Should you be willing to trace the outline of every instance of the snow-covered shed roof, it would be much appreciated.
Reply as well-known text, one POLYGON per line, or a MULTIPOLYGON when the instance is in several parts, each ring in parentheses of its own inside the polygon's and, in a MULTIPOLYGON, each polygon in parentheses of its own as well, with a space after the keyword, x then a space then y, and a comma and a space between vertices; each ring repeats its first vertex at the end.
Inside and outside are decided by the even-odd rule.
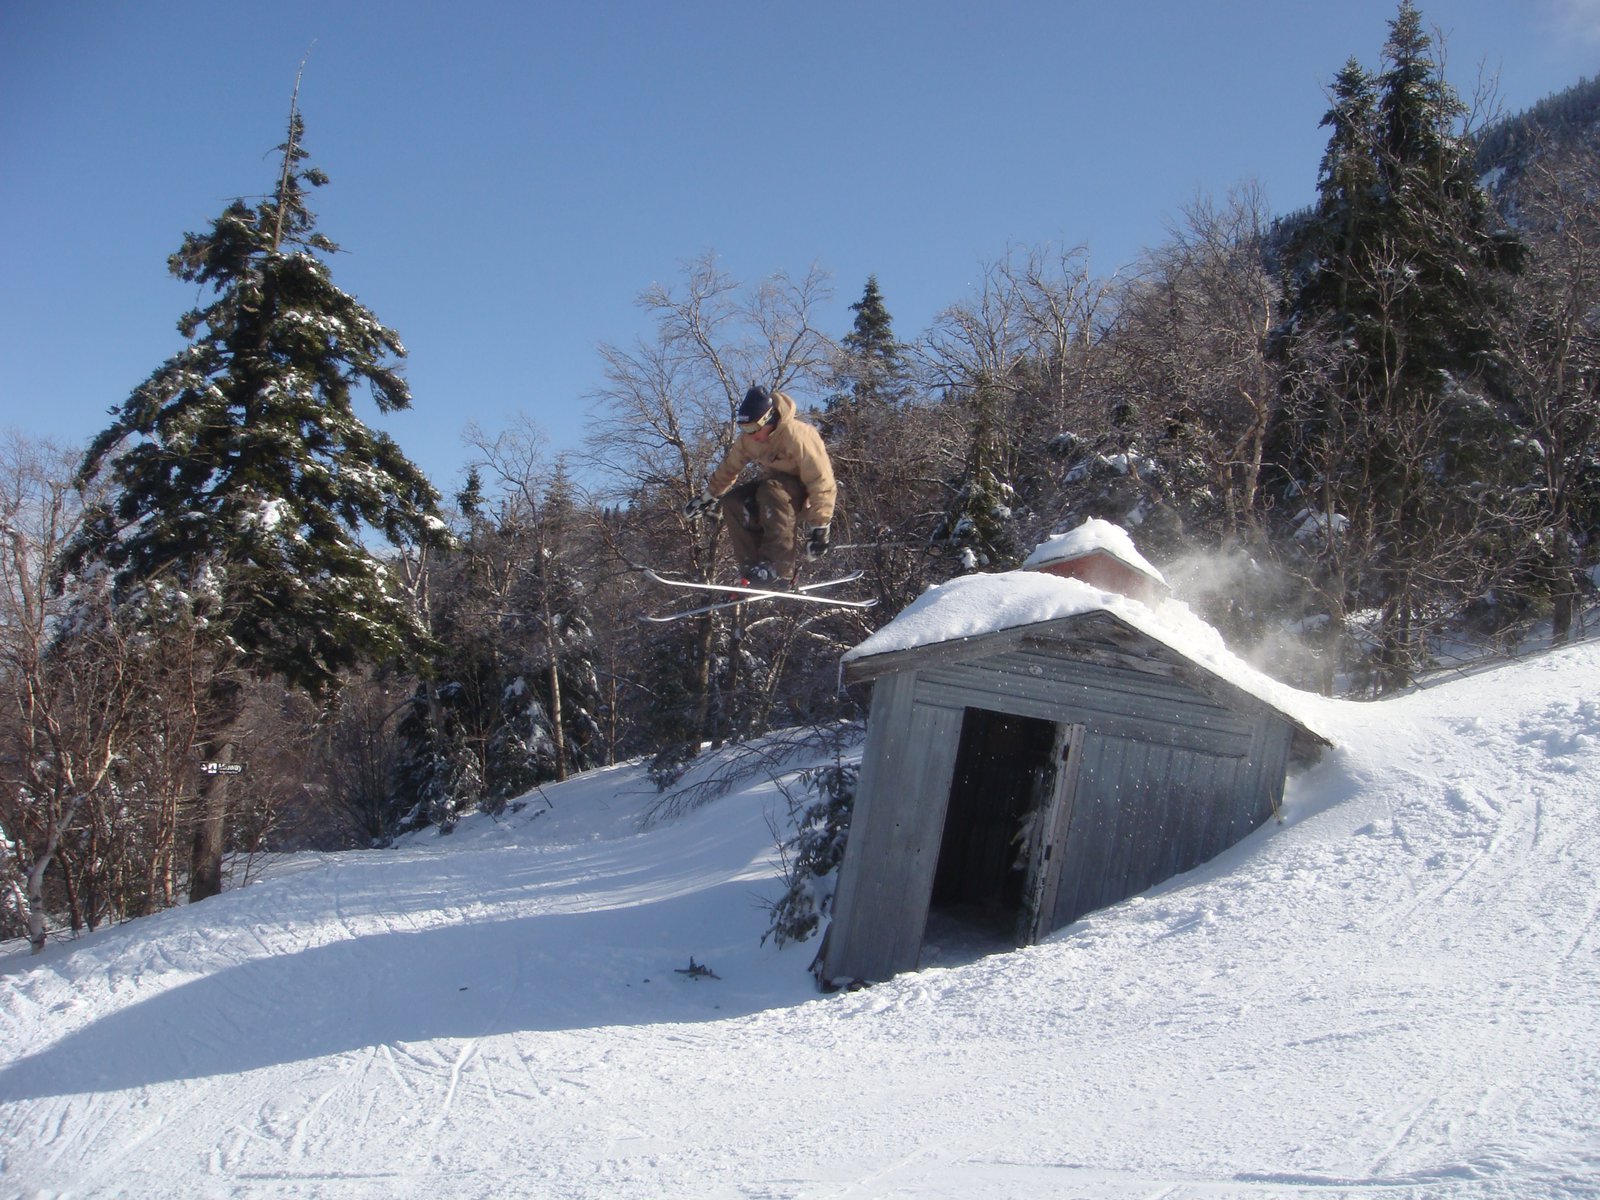
POLYGON ((1083 644, 1110 642, 1126 653, 1128 663, 1142 659, 1168 666, 1199 690, 1235 709, 1254 710, 1266 706, 1294 726, 1297 753, 1313 753, 1331 743, 1311 725, 1311 713, 1322 698, 1293 689, 1263 674, 1229 650, 1218 632, 1179 601, 1168 600, 1152 606, 1076 579, 1023 570, 961 577, 929 589, 888 624, 846 653, 841 660, 841 676, 846 683, 862 682, 900 671, 1002 653, 1023 641, 1041 642, 1068 656, 1095 657, 1083 644))

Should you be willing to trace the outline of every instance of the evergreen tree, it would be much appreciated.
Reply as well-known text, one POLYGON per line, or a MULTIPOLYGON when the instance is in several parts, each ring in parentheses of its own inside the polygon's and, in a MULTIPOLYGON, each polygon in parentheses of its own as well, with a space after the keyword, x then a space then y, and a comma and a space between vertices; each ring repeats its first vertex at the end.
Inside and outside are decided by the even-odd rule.
POLYGON ((926 586, 920 572, 927 555, 928 524, 940 517, 947 501, 939 489, 945 468, 933 427, 937 423, 936 406, 919 403, 918 384, 906 345, 895 336, 892 319, 876 276, 869 276, 860 299, 849 308, 855 314, 850 331, 840 339, 830 380, 831 392, 820 421, 840 488, 840 504, 834 519, 834 538, 839 562, 864 569, 885 613, 898 610, 926 586))
MULTIPOLYGON (((372 529, 399 545, 442 538, 435 490, 388 436, 370 429, 354 414, 353 397, 364 384, 383 413, 407 407, 412 397, 394 362, 405 354, 399 337, 335 284, 322 257, 337 248, 316 229, 306 190, 328 182, 320 171, 304 165, 303 120, 293 103, 276 188, 262 203, 232 202, 205 233, 189 233, 169 263, 170 273, 215 297, 178 323, 188 343, 113 411, 113 423, 92 442, 79 473, 84 482, 108 476, 112 499, 94 512, 68 558, 69 567, 102 558, 114 574, 116 595, 126 601, 174 590, 194 598, 214 636, 211 754, 225 758, 238 708, 227 680, 238 666, 324 698, 336 691, 345 672, 360 662, 405 658, 426 640, 417 616, 388 567, 363 544, 372 529)), ((190 886, 195 899, 220 891, 226 789, 224 776, 211 784, 190 886)))
POLYGON ((849 307, 855 316, 851 332, 842 339, 843 352, 837 374, 839 396, 830 406, 830 410, 844 399, 858 407, 874 404, 894 406, 903 402, 909 390, 909 369, 902 346, 893 333, 892 320, 875 276, 869 276, 861 299, 849 307))
POLYGON ((762 941, 772 936, 777 947, 809 939, 832 912, 832 902, 847 840, 861 765, 836 759, 832 764, 801 771, 800 784, 812 798, 793 796, 785 789, 793 832, 780 846, 786 886, 785 894, 771 905, 771 921, 762 941))
POLYGON ((1488 197, 1478 182, 1473 143, 1460 124, 1467 110, 1443 77, 1416 7, 1406 0, 1393 23, 1385 51, 1388 68, 1379 78, 1377 163, 1381 201, 1382 236, 1374 250, 1392 246, 1409 279, 1400 292, 1399 327, 1390 335, 1402 343, 1384 358, 1397 364, 1422 407, 1438 403, 1448 388, 1445 375, 1460 380, 1492 376, 1490 314, 1500 283, 1494 273, 1514 265, 1517 247, 1499 231, 1488 197))
POLYGON ((483 471, 473 467, 463 493, 477 491, 471 532, 456 552, 436 560, 430 586, 430 610, 439 647, 397 732, 401 753, 393 803, 411 829, 432 823, 447 832, 460 816, 478 806, 492 812, 538 784, 596 765, 601 758, 599 674, 593 660, 596 640, 587 587, 579 569, 588 548, 580 543, 584 515, 564 463, 549 469, 535 462, 541 444, 519 430, 482 446, 499 488, 492 504, 483 495, 483 471))
POLYGON ((564 462, 558 461, 528 523, 532 553, 523 567, 523 580, 516 592, 519 620, 536 633, 526 653, 526 679, 519 674, 509 694, 513 708, 528 725, 524 733, 516 720, 507 724, 518 736, 518 745, 534 749, 535 773, 525 786, 546 779, 564 780, 569 773, 597 763, 600 700, 598 678, 593 660, 594 636, 585 585, 578 571, 578 508, 576 494, 564 462))
POLYGON ((460 817, 478 808, 487 795, 482 736, 477 734, 478 712, 483 706, 472 702, 484 690, 492 689, 493 680, 474 679, 469 684, 457 679, 436 687, 426 681, 418 687, 408 711, 397 725, 395 735, 399 748, 392 810, 398 814, 396 826, 402 833, 434 825, 443 833, 451 833, 460 817))
POLYGON ((827 442, 844 501, 836 520, 846 541, 861 543, 883 540, 879 535, 896 523, 896 501, 903 498, 889 480, 906 448, 894 446, 910 390, 909 369, 875 276, 869 276, 861 299, 849 307, 856 314, 851 331, 841 339, 832 377, 832 391, 818 422, 827 442))
POLYGON ((1510 439, 1492 399, 1498 372, 1489 331, 1503 273, 1515 264, 1515 247, 1499 235, 1473 169, 1471 143, 1460 124, 1465 110, 1443 76, 1417 9, 1406 0, 1390 26, 1382 72, 1374 81, 1353 61, 1340 72, 1325 125, 1332 131, 1319 178, 1319 202, 1290 253, 1298 272, 1289 289, 1288 355, 1302 392, 1288 415, 1302 482, 1320 489, 1321 529, 1345 528, 1344 546, 1359 545, 1359 561, 1333 570, 1338 607, 1379 606, 1382 686, 1403 683, 1424 655, 1425 626, 1482 586, 1486 545, 1505 536, 1504 511, 1491 502, 1509 497, 1498 452, 1510 439))
POLYGON ((1600 543, 1600 156, 1582 142, 1567 148, 1542 136, 1531 143, 1539 150, 1519 173, 1517 185, 1509 194, 1530 249, 1527 270, 1516 282, 1513 300, 1504 315, 1501 344, 1509 365, 1522 428, 1537 451, 1534 476, 1543 499, 1541 529, 1528 576, 1534 598, 1550 600, 1553 639, 1564 640, 1574 632, 1579 598, 1588 585, 1585 568, 1600 543))
POLYGON ((1348 326, 1361 318, 1351 309, 1352 285, 1359 283, 1363 248, 1373 244, 1378 175, 1374 141, 1376 134, 1376 101, 1372 78, 1354 58, 1346 62, 1331 87, 1333 103, 1320 124, 1331 132, 1319 170, 1318 193, 1313 219, 1303 228, 1297 251, 1307 268, 1294 303, 1297 315, 1318 319, 1333 313, 1348 326))
POLYGON ((965 454, 958 475, 946 482, 949 503, 930 540, 955 555, 963 572, 1014 568, 1026 554, 1018 539, 1018 494, 1013 486, 1012 453, 999 413, 1000 389, 982 379, 970 397, 964 397, 960 407, 969 411, 965 454))
POLYGON ((469 467, 466 479, 456 495, 456 504, 460 514, 470 522, 475 520, 481 516, 484 499, 481 472, 475 464, 469 467))

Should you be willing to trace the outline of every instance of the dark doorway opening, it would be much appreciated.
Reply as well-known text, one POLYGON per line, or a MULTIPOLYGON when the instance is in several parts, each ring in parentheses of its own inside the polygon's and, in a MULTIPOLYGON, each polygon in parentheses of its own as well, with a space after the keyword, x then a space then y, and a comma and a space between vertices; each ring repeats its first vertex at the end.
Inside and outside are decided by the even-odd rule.
POLYGON ((924 963, 960 961, 1015 945, 1028 873, 1028 841, 1025 832, 1048 791, 1057 727, 1053 722, 971 708, 965 711, 931 897, 928 926, 924 936, 924 963))

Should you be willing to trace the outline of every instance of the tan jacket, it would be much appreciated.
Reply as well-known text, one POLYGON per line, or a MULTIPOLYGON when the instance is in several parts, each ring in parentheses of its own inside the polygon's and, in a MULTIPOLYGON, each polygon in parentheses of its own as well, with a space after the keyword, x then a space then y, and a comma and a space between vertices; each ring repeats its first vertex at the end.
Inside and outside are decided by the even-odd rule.
POLYGON ((712 496, 720 496, 734 485, 743 469, 753 462, 766 473, 781 473, 797 477, 806 491, 806 504, 796 520, 801 529, 831 524, 837 491, 829 457, 821 436, 815 427, 799 418, 795 402, 787 393, 778 392, 773 395, 779 417, 765 443, 740 433, 706 487, 712 496))

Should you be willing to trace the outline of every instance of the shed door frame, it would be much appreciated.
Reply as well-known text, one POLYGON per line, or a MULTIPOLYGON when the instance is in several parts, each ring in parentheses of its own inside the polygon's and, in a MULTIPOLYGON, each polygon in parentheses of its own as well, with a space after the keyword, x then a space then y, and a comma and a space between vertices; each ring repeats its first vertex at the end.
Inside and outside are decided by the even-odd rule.
POLYGON ((1019 945, 1031 945, 1050 933, 1061 884, 1061 877, 1066 858, 1065 849, 1070 826, 1086 730, 1086 725, 1059 723, 1051 759, 1054 770, 1050 794, 1045 804, 1039 835, 1032 847, 1024 893, 1024 908, 1019 922, 1017 940, 1019 945))

